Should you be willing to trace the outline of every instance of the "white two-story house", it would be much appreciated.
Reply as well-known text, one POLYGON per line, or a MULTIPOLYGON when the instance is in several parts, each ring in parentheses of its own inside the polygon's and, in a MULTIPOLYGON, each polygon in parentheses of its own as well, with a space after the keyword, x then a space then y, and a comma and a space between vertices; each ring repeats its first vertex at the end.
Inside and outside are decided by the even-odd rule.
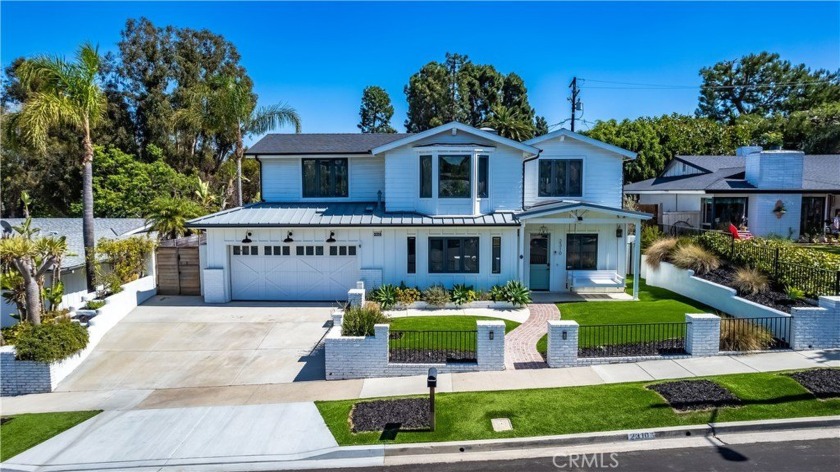
POLYGON ((207 231, 206 246, 202 252, 202 292, 207 302, 220 303, 235 300, 343 300, 360 279, 368 289, 387 283, 425 288, 437 283, 449 287, 460 282, 482 290, 517 279, 536 291, 623 290, 627 268, 628 226, 649 218, 646 214, 622 210, 622 163, 636 154, 563 129, 523 143, 455 122, 415 134, 269 134, 250 148, 247 155, 261 163, 261 202, 193 219, 188 226, 207 231))

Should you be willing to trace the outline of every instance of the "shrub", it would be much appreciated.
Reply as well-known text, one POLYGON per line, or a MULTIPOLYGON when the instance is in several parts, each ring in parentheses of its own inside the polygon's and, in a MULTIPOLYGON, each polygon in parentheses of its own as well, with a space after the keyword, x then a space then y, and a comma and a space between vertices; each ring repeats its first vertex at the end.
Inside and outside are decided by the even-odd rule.
POLYGON ((798 301, 804 299, 805 295, 804 291, 796 287, 788 286, 786 289, 786 294, 789 300, 794 301, 798 301))
POLYGON ((149 256, 155 247, 155 242, 147 237, 136 236, 122 239, 109 239, 103 238, 98 241, 96 248, 96 253, 112 266, 114 272, 122 284, 128 283, 145 275, 146 263, 149 256))
POLYGON ((654 269, 658 269, 662 261, 667 261, 677 245, 677 239, 672 237, 667 237, 656 240, 645 251, 647 265, 654 269))
POLYGON ((26 324, 17 337, 16 344, 17 360, 29 360, 49 363, 61 360, 70 356, 85 348, 89 340, 87 329, 77 323, 64 319, 53 323, 45 323, 37 326, 26 324))
POLYGON ((693 270, 698 275, 707 273, 720 267, 720 261, 717 256, 701 247, 694 244, 688 244, 677 247, 671 256, 671 260, 674 265, 680 268, 693 270))
POLYGON ((380 306, 376 303, 367 302, 363 307, 348 307, 345 311, 342 326, 342 336, 373 336, 375 333, 374 327, 376 324, 389 323, 390 319, 381 312, 380 306))
POLYGON ((463 284, 457 284, 452 287, 451 293, 451 298, 453 302, 457 305, 461 305, 469 303, 475 301, 476 297, 476 292, 474 291, 473 286, 467 286, 463 284))
POLYGON ((742 267, 735 272, 732 283, 734 287, 741 293, 754 295, 766 291, 769 286, 769 281, 767 276, 757 269, 749 267, 742 267))
POLYGON ((422 292, 422 300, 432 306, 440 307, 443 306, 450 301, 450 296, 446 289, 441 285, 433 285, 422 292))
POLYGON ((412 288, 400 286, 397 290, 396 294, 398 303, 402 305, 409 305, 416 302, 420 300, 421 296, 420 291, 416 288, 412 288))
POLYGON ((105 306, 106 302, 105 300, 91 300, 86 303, 85 308, 85 309, 92 310, 96 310, 105 306))
POLYGON ((476 294, 476 299, 480 301, 493 301, 493 299, 489 291, 477 291, 476 294))
POLYGON ((658 240, 664 238, 664 234, 658 226, 649 225, 647 226, 643 226, 641 234, 641 248, 646 249, 658 240))
POLYGON ((395 285, 389 284, 385 284, 374 290, 371 295, 371 299, 379 304, 382 309, 388 309, 396 305, 398 298, 398 289, 395 285))
POLYGON ((722 323, 720 334, 720 350, 727 351, 744 351, 763 350, 769 348, 774 341, 773 334, 768 330, 759 324, 741 321, 743 322, 738 322, 722 323))
POLYGON ((516 306, 520 306, 525 305, 531 302, 530 290, 519 281, 508 281, 502 289, 504 300, 511 303, 516 306))
POLYGON ((505 301, 505 296, 504 287, 499 285, 493 285, 488 293, 491 299, 496 302, 505 301))

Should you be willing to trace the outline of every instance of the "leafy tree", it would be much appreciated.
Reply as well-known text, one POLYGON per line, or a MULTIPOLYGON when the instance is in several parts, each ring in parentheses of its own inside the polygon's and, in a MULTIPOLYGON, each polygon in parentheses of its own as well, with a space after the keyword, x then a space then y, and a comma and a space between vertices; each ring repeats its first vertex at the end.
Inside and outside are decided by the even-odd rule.
POLYGON ((524 118, 509 108, 503 105, 498 105, 492 109, 489 119, 483 124, 494 129, 500 136, 519 141, 523 141, 529 139, 533 134, 533 126, 524 118))
POLYGON ((395 133, 396 131, 390 124, 394 111, 389 95, 384 89, 378 86, 369 86, 364 89, 362 99, 360 110, 360 123, 357 125, 362 133, 395 133))
MULTIPOLYGON (((45 151, 50 128, 66 125, 73 128, 80 134, 83 150, 80 160, 83 168, 83 234, 86 261, 92 258, 95 243, 93 229, 93 170, 92 165, 94 153, 91 130, 102 118, 106 105, 106 99, 97 79, 101 61, 96 48, 86 43, 78 51, 75 62, 68 62, 62 58, 41 56, 23 62, 18 68, 22 85, 31 91, 19 112, 12 113, 7 122, 8 136, 28 142, 45 151)), ((94 272, 93 264, 87 263, 86 276, 89 290, 93 288, 94 272)))
POLYGON ((203 214, 203 210, 198 204, 193 201, 182 198, 166 197, 159 197, 151 202, 148 206, 148 210, 145 216, 146 222, 150 227, 151 230, 157 232, 160 239, 176 239, 188 233, 186 222, 203 214))
POLYGON ((826 104, 817 108, 792 113, 789 119, 785 124, 783 135, 786 148, 802 150, 808 154, 840 154, 840 102, 826 104))
POLYGON ((786 60, 781 60, 779 54, 764 52, 744 56, 736 60, 721 61, 710 67, 701 68, 700 74, 703 79, 701 87, 697 114, 719 121, 733 122, 738 115, 749 114, 770 115, 776 113, 788 114, 797 111, 810 109, 826 103, 840 101, 840 71, 833 72, 822 69, 813 71, 803 64, 795 65, 786 60))
POLYGON ((534 121, 534 136, 541 136, 549 133, 549 127, 546 118, 542 116, 535 116, 534 121))

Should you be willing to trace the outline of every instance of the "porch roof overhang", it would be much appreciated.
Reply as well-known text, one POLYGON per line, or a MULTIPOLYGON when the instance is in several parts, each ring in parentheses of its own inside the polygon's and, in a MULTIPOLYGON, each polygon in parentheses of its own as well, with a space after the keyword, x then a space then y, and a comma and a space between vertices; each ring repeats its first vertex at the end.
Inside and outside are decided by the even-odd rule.
POLYGON ((599 223, 608 222, 612 223, 619 219, 646 220, 652 219, 652 215, 647 213, 621 209, 590 203, 575 201, 560 201, 535 206, 517 215, 518 220, 523 224, 532 223, 554 223, 595 222, 599 223), (585 216, 590 212, 594 213, 594 218, 585 216))

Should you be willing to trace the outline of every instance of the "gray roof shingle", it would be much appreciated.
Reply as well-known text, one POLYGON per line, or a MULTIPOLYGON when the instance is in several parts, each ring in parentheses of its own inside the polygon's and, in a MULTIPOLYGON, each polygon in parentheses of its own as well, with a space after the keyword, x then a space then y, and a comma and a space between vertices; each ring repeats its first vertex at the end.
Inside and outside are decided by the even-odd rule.
MULTIPOLYGON (((68 252, 73 254, 64 258, 62 262, 62 268, 69 269, 84 266, 84 248, 81 218, 32 218, 32 227, 40 229, 39 236, 67 236, 68 252)), ((94 234, 96 240, 104 237, 112 239, 143 230, 146 224, 143 219, 135 218, 94 218, 94 234)), ((6 218, 2 220, 12 226, 18 226, 24 222, 24 218, 6 218)))
POLYGON ((410 136, 412 134, 400 133, 348 133, 344 134, 336 133, 318 133, 296 134, 276 133, 266 135, 247 150, 246 155, 295 155, 318 154, 366 154, 376 147, 410 136))

